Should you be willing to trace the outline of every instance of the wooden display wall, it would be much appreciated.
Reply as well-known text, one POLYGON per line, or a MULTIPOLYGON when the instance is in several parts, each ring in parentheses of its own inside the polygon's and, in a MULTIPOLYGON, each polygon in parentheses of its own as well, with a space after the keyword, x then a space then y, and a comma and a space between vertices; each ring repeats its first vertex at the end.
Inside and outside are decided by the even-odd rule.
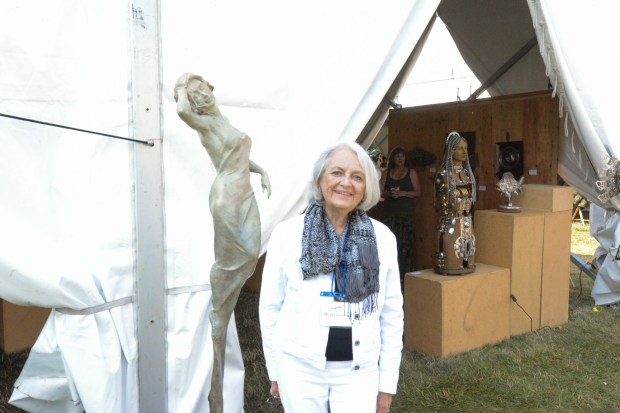
MULTIPOLYGON (((560 123, 558 101, 547 91, 543 92, 476 100, 398 109, 391 110, 388 119, 389 140, 388 144, 389 150, 400 145, 408 152, 418 147, 437 156, 433 165, 416 168, 422 188, 422 195, 418 200, 415 217, 416 270, 432 268, 434 264, 433 257, 437 215, 433 207, 433 181, 435 173, 440 167, 446 137, 451 131, 473 132, 475 136, 474 166, 478 189, 478 198, 473 211, 498 208, 500 200, 496 186, 498 179, 496 175, 496 143, 523 141, 523 175, 527 184, 557 184, 558 142, 560 123)), ((379 205, 372 214, 380 219, 381 210, 379 205)))

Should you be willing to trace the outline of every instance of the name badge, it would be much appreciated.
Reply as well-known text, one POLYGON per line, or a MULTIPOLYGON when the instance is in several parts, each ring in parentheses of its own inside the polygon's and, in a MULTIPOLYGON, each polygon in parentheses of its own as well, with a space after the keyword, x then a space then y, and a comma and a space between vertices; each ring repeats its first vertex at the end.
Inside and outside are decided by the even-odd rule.
POLYGON ((351 327, 352 324, 348 312, 348 303, 336 301, 331 297, 321 297, 321 307, 320 322, 322 326, 333 327, 351 327))

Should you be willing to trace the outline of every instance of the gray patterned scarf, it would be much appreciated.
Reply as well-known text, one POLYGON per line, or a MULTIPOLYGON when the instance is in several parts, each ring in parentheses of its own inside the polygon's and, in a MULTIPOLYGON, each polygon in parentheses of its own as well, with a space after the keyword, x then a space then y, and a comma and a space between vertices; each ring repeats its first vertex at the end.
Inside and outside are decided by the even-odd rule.
POLYGON ((329 274, 333 271, 335 276, 336 290, 345 293, 349 303, 362 303, 362 315, 366 315, 375 311, 377 307, 377 297, 379 289, 379 260, 375 233, 370 219, 364 211, 356 210, 350 213, 348 226, 345 230, 345 251, 335 231, 322 206, 312 202, 307 209, 304 220, 304 227, 302 237, 302 254, 300 261, 304 279, 316 276, 320 274, 329 274), (346 284, 344 275, 342 258, 346 254, 346 284))

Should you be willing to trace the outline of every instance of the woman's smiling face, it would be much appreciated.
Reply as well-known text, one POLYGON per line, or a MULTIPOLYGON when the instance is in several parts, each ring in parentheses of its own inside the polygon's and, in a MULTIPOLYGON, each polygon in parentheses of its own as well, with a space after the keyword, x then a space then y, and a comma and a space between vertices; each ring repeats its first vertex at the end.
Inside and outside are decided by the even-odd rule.
POLYGON ((327 158, 324 170, 319 181, 319 184, 325 201, 324 206, 327 212, 332 211, 338 214, 347 214, 354 210, 360 203, 365 193, 366 185, 366 179, 364 172, 355 152, 346 148, 342 148, 335 151, 327 158))

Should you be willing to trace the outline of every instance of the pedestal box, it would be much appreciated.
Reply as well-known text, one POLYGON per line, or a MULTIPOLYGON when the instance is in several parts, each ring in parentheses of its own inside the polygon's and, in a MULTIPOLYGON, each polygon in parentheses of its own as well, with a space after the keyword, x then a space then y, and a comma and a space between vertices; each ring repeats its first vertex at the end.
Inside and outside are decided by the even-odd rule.
POLYGON ((571 230, 571 216, 574 188, 565 186, 543 185, 523 185, 523 192, 515 198, 515 204, 521 206, 525 210, 535 210, 544 212, 545 221, 543 239, 543 253, 541 295, 541 305, 540 326, 555 326, 568 322, 569 283, 571 230))
POLYGON ((50 309, 35 307, 28 307, 18 306, 0 299, 0 346, 4 352, 8 353, 22 351, 32 347, 39 335, 50 313, 50 309))
POLYGON ((447 276, 435 274, 432 269, 423 270, 415 275, 409 274, 405 275, 405 346, 429 355, 443 357, 481 347, 487 344, 496 343, 510 336, 509 325, 509 314, 510 306, 509 291, 510 277, 508 269, 484 264, 476 264, 476 272, 460 276, 447 276))
POLYGON ((572 210, 574 189, 572 187, 564 186, 536 184, 526 184, 522 186, 522 192, 513 199, 514 204, 528 210, 535 210, 547 212, 555 212, 559 211, 572 210))
POLYGON ((497 266, 505 267, 510 269, 510 292, 516 301, 511 303, 510 318, 510 335, 516 335, 532 331, 540 328, 542 271, 543 253, 544 213, 536 211, 523 211, 519 213, 509 213, 492 210, 483 210, 475 212, 474 225, 476 240, 476 261, 497 266))
POLYGON ((544 216, 545 220, 543 239, 543 249, 540 326, 556 326, 568 322, 569 292, 570 255, 571 235, 571 210, 555 212, 545 212, 544 216))

